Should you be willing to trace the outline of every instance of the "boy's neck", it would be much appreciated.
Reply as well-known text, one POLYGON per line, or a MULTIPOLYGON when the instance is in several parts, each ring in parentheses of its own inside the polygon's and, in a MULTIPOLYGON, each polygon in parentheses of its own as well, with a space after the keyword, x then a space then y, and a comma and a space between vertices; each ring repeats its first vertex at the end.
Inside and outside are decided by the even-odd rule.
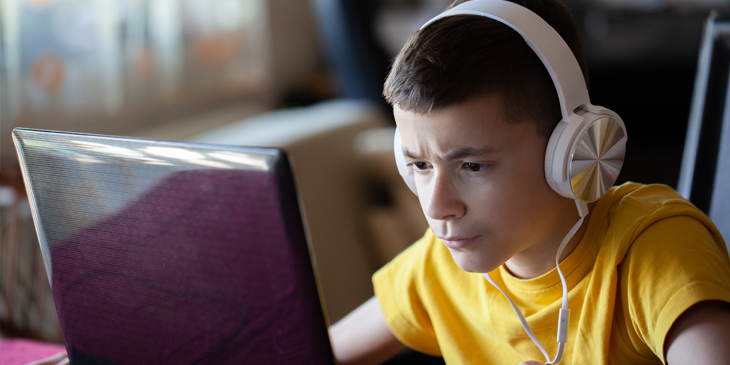
MULTIPOLYGON (((542 275, 555 268, 555 257, 560 244, 565 236, 580 218, 576 211, 575 218, 571 215, 571 221, 566 219, 566 224, 553 232, 547 242, 540 244, 518 253, 505 263, 505 266, 512 275, 521 279, 531 279, 542 275)), ((581 240, 586 230, 595 202, 588 204, 589 211, 580 227, 573 236, 564 249, 558 261, 563 262, 573 251, 581 240)))

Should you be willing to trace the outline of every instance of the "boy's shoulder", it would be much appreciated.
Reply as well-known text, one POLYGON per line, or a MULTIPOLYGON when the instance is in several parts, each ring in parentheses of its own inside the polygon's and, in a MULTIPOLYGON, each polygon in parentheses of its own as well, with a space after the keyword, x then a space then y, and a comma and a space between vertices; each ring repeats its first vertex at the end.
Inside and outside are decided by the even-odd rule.
POLYGON ((707 216, 669 186, 658 184, 651 184, 647 185, 630 182, 613 187, 597 204, 594 210, 595 215, 602 216, 615 228, 632 229, 633 233, 639 233, 654 223, 667 218, 678 216, 688 216, 698 220, 711 229, 716 229, 707 216))
POLYGON ((704 301, 715 300, 730 302, 730 261, 724 240, 710 219, 702 212, 668 186, 660 185, 645 185, 631 183, 613 188, 609 196, 611 202, 606 222, 608 228, 593 272, 616 272, 621 307, 615 313, 617 323, 621 324, 620 329, 636 352, 646 356, 663 356, 664 340, 674 321, 691 306, 704 301))
POLYGON ((648 212, 652 212, 664 207, 676 204, 684 206, 693 206, 689 202, 669 186, 661 184, 644 184, 632 182, 627 182, 621 185, 615 186, 600 200, 609 200, 615 209, 633 207, 648 212))
MULTIPOLYGON (((629 182, 622 185, 611 188, 607 194, 598 201, 592 212, 591 225, 602 232, 597 238, 601 241, 603 245, 609 244, 612 252, 613 260, 620 262, 625 254, 635 246, 640 237, 653 239, 645 239, 641 241, 645 245, 649 242, 653 242, 656 246, 669 243, 657 242, 666 239, 655 227, 667 225, 680 225, 686 229, 681 236, 691 236, 699 230, 705 231, 715 241, 715 245, 725 248, 724 240, 712 221, 701 211, 680 195, 669 186, 657 184, 647 185, 629 182)), ((674 241, 682 237, 669 237, 674 241)), ((695 243, 687 239, 690 246, 695 243)))

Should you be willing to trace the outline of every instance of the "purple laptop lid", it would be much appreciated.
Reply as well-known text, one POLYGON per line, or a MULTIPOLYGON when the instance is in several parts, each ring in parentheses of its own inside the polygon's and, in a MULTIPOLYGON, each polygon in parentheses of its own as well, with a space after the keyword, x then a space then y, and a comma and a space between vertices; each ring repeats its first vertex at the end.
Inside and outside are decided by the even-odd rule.
POLYGON ((22 129, 13 131, 58 315, 72 364, 325 364, 334 363, 313 265, 287 155, 280 150, 167 142, 22 129))

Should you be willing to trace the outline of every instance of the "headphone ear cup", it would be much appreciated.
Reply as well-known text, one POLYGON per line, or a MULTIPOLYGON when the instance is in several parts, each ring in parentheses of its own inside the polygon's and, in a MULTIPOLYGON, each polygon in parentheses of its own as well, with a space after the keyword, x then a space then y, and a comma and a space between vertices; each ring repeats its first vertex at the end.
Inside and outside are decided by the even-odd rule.
POLYGON ((551 135, 547 145, 544 163, 545 175, 546 180, 551 189, 560 194, 563 195, 560 191, 558 184, 560 184, 553 179, 553 168, 560 168, 560 166, 554 166, 555 154, 558 143, 568 123, 561 120, 556 126, 551 135))
POLYGON ((398 128, 396 127, 394 135, 394 154, 397 168, 400 174, 404 180, 406 184, 414 194, 418 195, 416 187, 415 180, 413 174, 409 172, 403 153, 401 138, 398 128))
POLYGON ((625 127, 619 116, 610 110, 600 107, 584 105, 585 109, 581 115, 573 114, 568 121, 563 120, 556 126, 546 148, 545 163, 545 176, 549 186, 563 197, 589 202, 595 201, 605 194, 615 182, 623 164, 627 139, 625 127))

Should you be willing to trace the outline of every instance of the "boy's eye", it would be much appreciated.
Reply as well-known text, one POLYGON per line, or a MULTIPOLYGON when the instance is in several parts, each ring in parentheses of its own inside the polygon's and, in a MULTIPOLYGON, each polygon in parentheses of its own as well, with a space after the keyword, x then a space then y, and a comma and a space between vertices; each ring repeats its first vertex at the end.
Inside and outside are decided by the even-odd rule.
POLYGON ((476 163, 465 163, 464 162, 463 167, 473 172, 478 172, 485 168, 485 165, 476 163))
POLYGON ((429 169, 430 168, 430 164, 428 162, 424 162, 420 161, 417 162, 413 161, 415 162, 410 162, 406 165, 413 168, 414 171, 422 172, 429 169))
POLYGON ((414 162, 413 164, 415 168, 419 170, 423 170, 427 168, 427 163, 423 162, 414 162))

